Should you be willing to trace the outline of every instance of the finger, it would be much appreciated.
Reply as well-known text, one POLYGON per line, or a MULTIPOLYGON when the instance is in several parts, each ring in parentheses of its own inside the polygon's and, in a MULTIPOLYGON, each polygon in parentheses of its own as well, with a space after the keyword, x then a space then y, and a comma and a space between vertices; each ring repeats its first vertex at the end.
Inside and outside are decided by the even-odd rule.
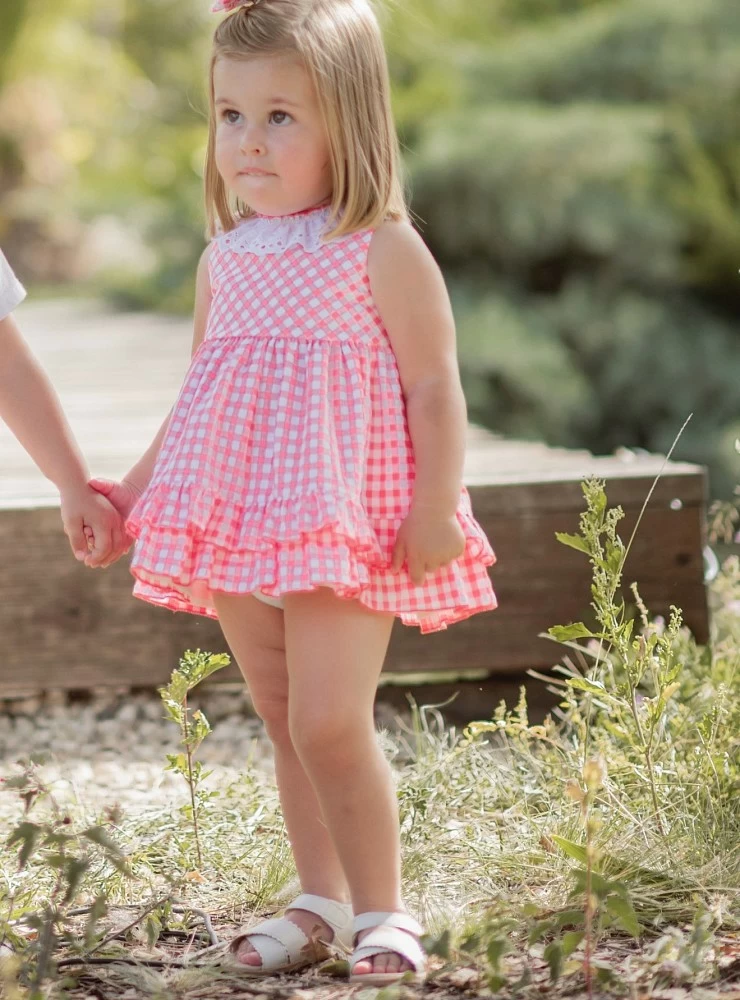
POLYGON ((400 540, 397 540, 394 546, 391 562, 391 568, 392 572, 396 573, 400 571, 403 565, 405 556, 405 548, 403 544, 400 540))
POLYGON ((125 554, 128 549, 127 541, 125 533, 121 527, 117 526, 113 529, 112 536, 112 550, 108 558, 103 565, 103 568, 107 568, 112 565, 125 554))
POLYGON ((423 585, 425 578, 425 568, 423 563, 416 561, 409 563, 409 572, 412 582, 415 586, 419 586, 423 585))
POLYGON ((120 553, 124 544, 124 535, 120 518, 118 518, 112 527, 111 536, 111 543, 112 553, 120 553))
POLYGON ((69 541, 73 554, 78 561, 84 561, 87 554, 87 540, 85 535, 83 521, 80 519, 73 523, 65 524, 64 529, 69 541))
POLYGON ((112 534, 110 528, 99 527, 95 532, 93 549, 90 554, 90 561, 89 565, 93 567, 100 567, 108 558, 112 550, 112 534))
POLYGON ((88 485, 97 492, 107 497, 111 495, 117 485, 115 481, 103 478, 94 478, 88 481, 88 485))

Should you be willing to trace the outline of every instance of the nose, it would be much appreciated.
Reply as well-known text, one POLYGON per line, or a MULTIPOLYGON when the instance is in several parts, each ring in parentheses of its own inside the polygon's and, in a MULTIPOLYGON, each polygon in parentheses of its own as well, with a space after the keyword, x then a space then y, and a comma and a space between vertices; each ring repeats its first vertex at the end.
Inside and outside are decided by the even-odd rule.
POLYGON ((266 149, 264 130, 259 126, 247 124, 243 129, 240 142, 240 152, 246 155, 260 155, 265 153, 266 149))

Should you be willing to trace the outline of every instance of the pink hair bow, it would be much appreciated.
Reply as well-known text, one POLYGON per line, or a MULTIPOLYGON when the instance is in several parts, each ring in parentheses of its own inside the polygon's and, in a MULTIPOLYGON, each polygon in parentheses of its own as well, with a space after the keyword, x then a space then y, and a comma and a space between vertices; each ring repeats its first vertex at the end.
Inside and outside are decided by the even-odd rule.
POLYGON ((211 13, 228 12, 232 12, 238 8, 243 7, 248 9, 256 6, 261 0, 216 0, 211 9, 211 13))

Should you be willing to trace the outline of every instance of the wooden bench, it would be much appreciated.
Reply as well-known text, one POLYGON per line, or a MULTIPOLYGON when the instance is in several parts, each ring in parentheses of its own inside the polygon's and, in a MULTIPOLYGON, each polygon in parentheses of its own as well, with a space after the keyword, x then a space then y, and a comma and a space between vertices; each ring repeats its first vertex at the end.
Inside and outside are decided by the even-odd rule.
MULTIPOLYGON (((476 515, 488 533, 499 559, 491 572, 501 608, 429 636, 396 624, 387 662, 387 675, 432 674, 440 680, 447 674, 475 677, 550 667, 562 656, 558 646, 538 636, 550 626, 584 618, 589 612, 589 567, 585 557, 555 541, 555 531, 576 532, 583 499, 579 482, 590 474, 606 479, 610 505, 622 504, 626 515, 620 531, 627 538, 663 459, 629 452, 605 458, 530 442, 503 440, 471 426, 465 475, 476 515)), ((225 644, 215 622, 153 608, 130 597, 131 579, 124 561, 107 571, 90 572, 74 562, 61 531, 55 495, 5 428, 0 428, 0 543, 4 557, 0 578, 0 626, 5 643, 0 668, 0 698, 44 690, 157 685, 165 681, 185 648, 222 650, 225 644)), ((22 307, 17 317, 28 339, 50 373, 95 474, 118 477, 146 447, 173 400, 188 362, 189 324, 181 320, 145 315, 107 315, 92 304, 51 303, 22 307)), ((625 584, 635 579, 651 612, 666 615, 671 603, 683 608, 687 624, 701 642, 708 637, 708 615, 703 576, 703 522, 706 482, 703 468, 673 461, 667 465, 651 499, 625 568, 625 584)), ((231 682, 238 675, 234 666, 216 677, 231 682)))

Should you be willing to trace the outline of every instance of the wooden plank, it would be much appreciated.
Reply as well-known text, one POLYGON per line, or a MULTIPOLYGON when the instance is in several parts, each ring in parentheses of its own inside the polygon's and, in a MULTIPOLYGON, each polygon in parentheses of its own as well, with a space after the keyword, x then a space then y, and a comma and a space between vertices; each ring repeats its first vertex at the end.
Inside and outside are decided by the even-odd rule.
MULTIPOLYGON (((197 646, 218 651, 225 647, 217 623, 152 607, 130 598, 131 579, 124 561, 104 572, 91 573, 72 561, 58 526, 58 513, 52 509, 10 512, 0 516, 0 540, 7 563, 24 571, 0 575, 0 613, 5 643, 0 669, 0 691, 7 696, 42 689, 129 685, 148 686, 164 682, 184 649, 197 646)), ((533 571, 523 571, 522 551, 514 547, 492 574, 501 604, 499 611, 476 616, 442 633, 426 636, 396 624, 386 667, 389 672, 481 669, 492 673, 551 666, 560 657, 555 645, 537 636, 551 625, 588 616, 588 562, 577 553, 553 543, 571 565, 553 568, 529 555, 526 563, 533 571)), ((688 626, 704 641, 707 627, 706 599, 696 559, 671 573, 639 574, 642 596, 654 613, 667 614, 671 602, 683 606, 688 626)), ((513 541, 501 532, 497 545, 505 554, 513 541)), ((223 681, 239 677, 235 668, 218 676, 223 681)), ((686 511, 680 535, 692 532, 686 511)), ((648 544, 643 568, 652 566, 648 544)), ((535 522, 524 531, 532 535, 535 522)), ((514 535, 516 522, 508 522, 514 535)))
MULTIPOLYGON (((543 470, 540 478, 527 481, 523 478, 506 482, 494 469, 487 484, 479 477, 465 477, 476 510, 481 517, 496 514, 522 514, 528 511, 535 512, 572 510, 580 512, 585 506, 580 477, 570 478, 562 473, 550 474, 543 470)), ((670 465, 657 484, 650 500, 651 508, 670 510, 684 506, 704 506, 706 499, 706 478, 700 467, 690 465, 686 471, 677 471, 670 465)), ((633 473, 622 476, 617 466, 607 479, 607 491, 609 506, 621 505, 624 509, 641 508, 653 484, 652 472, 645 479, 633 473)), ((597 459, 593 459, 594 466, 582 468, 584 478, 597 469, 597 459)), ((490 455, 491 464, 495 463, 496 456, 493 450, 490 455)))
MULTIPOLYGON (((548 578, 555 575, 587 573, 588 557, 558 542, 556 532, 576 533, 578 529, 578 513, 568 510, 556 512, 547 510, 538 516, 527 510, 521 517, 486 513, 486 505, 478 503, 474 499, 474 510, 494 543, 501 569, 496 575, 532 577, 546 565, 548 578)), ((648 509, 644 515, 627 558, 624 574, 628 583, 635 574, 640 579, 661 579, 670 574, 692 579, 703 574, 702 547, 703 543, 701 511, 694 507, 685 507, 679 510, 648 509)), ((619 524, 618 533, 627 545, 637 519, 636 511, 632 511, 619 524)))

